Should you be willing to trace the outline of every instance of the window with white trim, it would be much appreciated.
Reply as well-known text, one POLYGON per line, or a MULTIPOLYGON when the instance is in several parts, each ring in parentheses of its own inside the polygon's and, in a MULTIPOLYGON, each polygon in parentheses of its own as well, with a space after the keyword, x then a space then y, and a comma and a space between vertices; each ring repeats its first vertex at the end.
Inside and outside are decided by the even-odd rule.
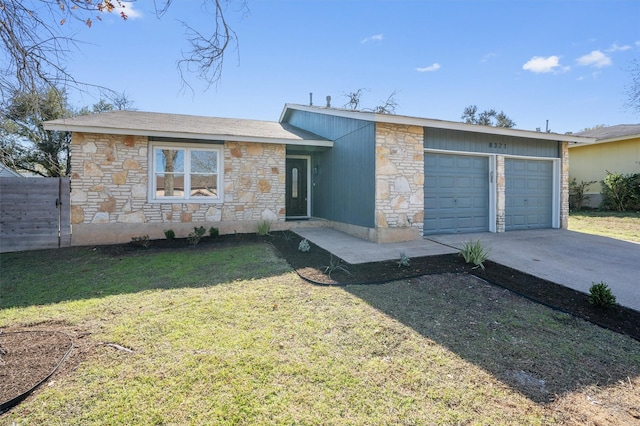
POLYGON ((150 181, 150 197, 152 201, 161 201, 174 202, 178 200, 187 200, 191 202, 214 202, 222 200, 221 190, 222 186, 222 161, 223 155, 221 147, 208 147, 188 145, 163 145, 155 144, 151 146, 152 166, 150 181))

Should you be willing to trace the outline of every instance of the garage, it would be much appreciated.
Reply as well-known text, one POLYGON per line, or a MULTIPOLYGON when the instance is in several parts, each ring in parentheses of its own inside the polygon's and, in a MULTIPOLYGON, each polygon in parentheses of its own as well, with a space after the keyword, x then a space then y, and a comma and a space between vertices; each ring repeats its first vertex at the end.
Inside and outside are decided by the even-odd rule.
POLYGON ((505 158, 505 231, 514 230, 544 228, 552 228, 553 222, 553 176, 554 162, 549 160, 542 160, 505 158))
POLYGON ((464 233, 489 231, 489 160, 488 156, 470 155, 458 155, 426 152, 424 159, 424 235, 428 235, 448 233, 464 233))

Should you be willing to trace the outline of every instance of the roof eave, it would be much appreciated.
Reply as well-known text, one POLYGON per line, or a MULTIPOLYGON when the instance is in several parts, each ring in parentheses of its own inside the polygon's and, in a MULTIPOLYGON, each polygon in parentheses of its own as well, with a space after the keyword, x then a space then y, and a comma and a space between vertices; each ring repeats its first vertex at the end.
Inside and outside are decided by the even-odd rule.
POLYGON ((538 139, 547 140, 568 142, 580 144, 592 144, 597 140, 593 138, 571 135, 565 135, 497 127, 476 125, 464 123, 415 117, 388 114, 384 114, 336 109, 290 104, 286 104, 280 116, 280 123, 284 120, 288 109, 320 113, 348 118, 392 124, 400 124, 460 131, 538 139))
POLYGON ((249 136, 199 133, 195 132, 191 133, 177 132, 157 131, 141 129, 129 129, 94 126, 72 125, 62 123, 50 122, 43 123, 45 130, 56 131, 66 131, 87 133, 106 134, 140 136, 185 139, 195 139, 213 141, 248 142, 291 145, 306 146, 333 147, 333 141, 327 140, 299 139, 273 138, 249 136))
POLYGON ((640 139, 640 134, 633 134, 631 135, 627 135, 610 138, 602 139, 597 139, 592 143, 595 144, 599 144, 630 140, 635 139, 640 139))

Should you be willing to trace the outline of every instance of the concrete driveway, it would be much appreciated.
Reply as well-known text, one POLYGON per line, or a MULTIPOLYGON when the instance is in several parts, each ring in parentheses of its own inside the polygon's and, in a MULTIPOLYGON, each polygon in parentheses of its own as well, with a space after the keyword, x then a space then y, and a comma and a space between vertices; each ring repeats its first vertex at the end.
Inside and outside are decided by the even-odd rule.
POLYGON ((551 229, 539 230, 512 231, 504 233, 455 234, 431 236, 427 239, 402 243, 375 244, 330 228, 298 228, 294 231, 351 264, 387 260, 397 260, 403 252, 410 257, 426 256, 456 252, 465 242, 480 240, 484 246, 492 248, 489 259, 513 268, 589 294, 591 284, 603 281, 609 285, 620 304, 640 311, 640 244, 564 230, 551 229))
POLYGON ((620 304, 640 311, 640 244, 565 230, 546 229, 538 230, 512 231, 498 234, 494 233, 463 234, 432 236, 430 240, 452 247, 460 248, 467 241, 481 240, 484 246, 491 248, 490 259, 494 261, 513 268, 589 294, 591 285, 602 281, 609 285, 620 304))

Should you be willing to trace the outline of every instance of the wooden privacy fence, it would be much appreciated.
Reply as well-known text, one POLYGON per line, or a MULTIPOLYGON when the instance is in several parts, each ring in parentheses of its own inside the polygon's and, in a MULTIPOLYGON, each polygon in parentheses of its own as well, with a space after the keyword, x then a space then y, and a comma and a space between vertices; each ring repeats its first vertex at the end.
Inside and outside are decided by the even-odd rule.
POLYGON ((5 252, 52 248, 65 247, 70 246, 71 240, 70 211, 70 178, 32 178, 6 177, 0 179, 0 252, 5 252))

